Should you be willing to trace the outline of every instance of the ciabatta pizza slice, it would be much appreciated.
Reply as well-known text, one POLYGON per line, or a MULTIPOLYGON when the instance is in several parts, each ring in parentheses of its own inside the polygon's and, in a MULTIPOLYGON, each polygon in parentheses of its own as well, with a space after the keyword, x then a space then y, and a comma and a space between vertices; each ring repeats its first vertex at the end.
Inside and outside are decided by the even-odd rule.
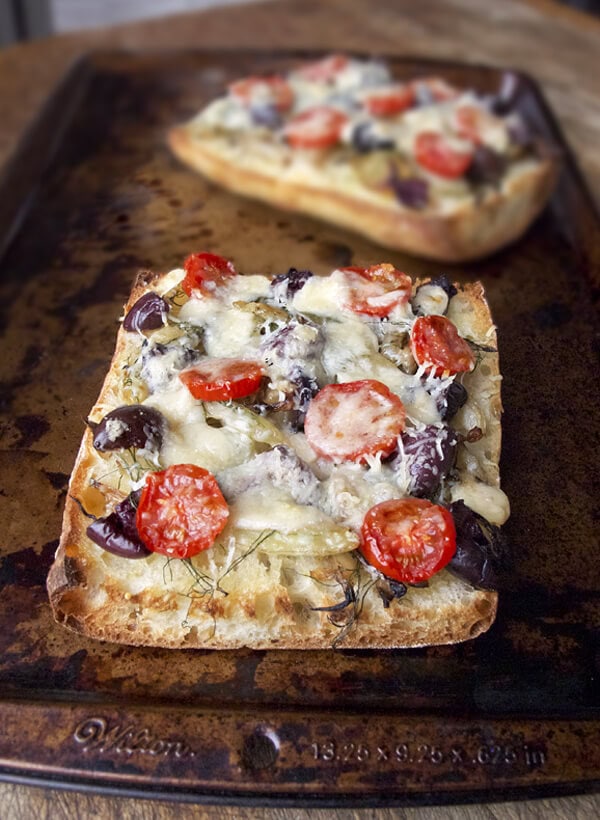
POLYGON ((438 77, 418 77, 400 84, 383 63, 334 55, 316 63, 302 65, 284 75, 248 77, 231 84, 224 96, 212 102, 188 123, 172 128, 168 136, 171 148, 183 162, 232 191, 266 201, 278 207, 305 213, 354 230, 384 245, 421 256, 449 261, 461 261, 481 257, 518 238, 537 216, 549 198, 556 179, 557 163, 533 136, 516 112, 505 113, 505 99, 485 97, 468 89, 457 89, 438 77))
POLYGON ((60 544, 47 584, 55 617, 67 626, 96 638, 123 643, 175 647, 234 648, 406 647, 462 641, 486 631, 494 619, 497 601, 493 569, 498 550, 498 528, 508 516, 508 501, 499 486, 500 386, 495 332, 480 284, 455 287, 445 277, 417 283, 389 264, 337 269, 326 277, 293 268, 276 277, 238 274, 230 261, 210 253, 190 255, 183 268, 164 275, 140 274, 126 308, 110 370, 88 423, 70 483, 60 544))

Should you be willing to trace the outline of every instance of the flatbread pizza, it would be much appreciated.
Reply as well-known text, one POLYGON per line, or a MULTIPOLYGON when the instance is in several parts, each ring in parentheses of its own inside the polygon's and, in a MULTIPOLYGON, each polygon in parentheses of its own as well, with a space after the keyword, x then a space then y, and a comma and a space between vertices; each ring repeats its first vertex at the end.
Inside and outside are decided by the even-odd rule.
POLYGON ((490 628, 496 613, 495 569, 501 554, 499 529, 510 513, 499 479, 501 399, 496 334, 481 284, 454 285, 443 276, 417 282, 388 263, 338 269, 323 277, 295 267, 275 276, 238 273, 231 261, 210 253, 189 255, 183 267, 166 274, 139 273, 125 309, 110 369, 87 424, 70 483, 60 543, 47 585, 56 620, 93 638, 129 644, 171 647, 236 648, 410 647, 465 641, 490 628))
POLYGON ((213 101, 188 122, 172 127, 167 138, 174 155, 211 180, 236 193, 262 200, 279 208, 301 212, 353 230, 385 246, 429 258, 455 262, 483 257, 520 237, 546 204, 556 181, 557 161, 502 96, 484 96, 471 89, 457 88, 438 76, 420 76, 403 83, 396 80, 382 61, 362 60, 338 54, 300 65, 287 73, 246 77, 229 84, 225 94, 213 101))

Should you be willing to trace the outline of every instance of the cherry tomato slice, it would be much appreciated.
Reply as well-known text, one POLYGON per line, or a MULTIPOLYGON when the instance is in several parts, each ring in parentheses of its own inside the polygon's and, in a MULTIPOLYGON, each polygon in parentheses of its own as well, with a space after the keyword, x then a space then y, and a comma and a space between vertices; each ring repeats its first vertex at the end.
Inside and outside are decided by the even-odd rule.
POLYGON ((193 397, 205 401, 223 401, 245 397, 256 391, 260 385, 263 373, 261 366, 257 362, 228 358, 207 358, 192 368, 179 373, 179 378, 188 388, 193 397))
POLYGON ((296 148, 328 148, 338 143, 342 130, 348 119, 346 115, 337 109, 325 106, 317 106, 305 110, 290 119, 284 129, 284 134, 289 144, 296 148))
POLYGON ((380 453, 387 456, 395 449, 398 437, 405 426, 406 412, 401 400, 382 383, 375 380, 361 380, 346 383, 326 385, 310 402, 305 421, 304 431, 310 445, 320 456, 335 461, 362 461, 365 456, 380 453))
POLYGON ((186 273, 181 285, 183 290, 188 296, 192 296, 194 291, 201 291, 205 296, 213 292, 231 276, 236 275, 236 270, 230 261, 218 255, 209 253, 192 254, 184 261, 184 269, 186 273))
POLYGON ((286 111, 293 105, 294 94, 290 85, 283 77, 276 75, 263 77, 253 76, 239 80, 229 85, 229 92, 244 105, 250 107, 256 104, 270 104, 280 111, 286 111))
POLYGON ((141 495, 136 514, 136 526, 142 540, 151 551, 175 558, 188 558, 212 546, 215 539, 225 526, 229 515, 228 506, 213 475, 201 467, 191 464, 176 464, 162 471, 149 474, 141 495))
POLYGON ((445 373, 452 374, 471 371, 475 363, 475 358, 472 350, 468 343, 460 336, 454 324, 446 317, 439 315, 427 315, 416 319, 411 330, 411 347, 413 355, 418 365, 431 369, 431 375, 440 377, 445 373))
POLYGON ((357 313, 380 317, 388 316, 395 307, 407 302, 411 294, 412 283, 410 277, 397 269, 392 264, 383 263, 365 268, 351 266, 340 270, 348 276, 350 296, 347 307, 357 313))
POLYGON ((342 71, 347 67, 349 60, 345 55, 335 54, 327 57, 321 60, 310 63, 299 68, 296 73, 304 79, 313 82, 330 82, 342 71))
POLYGON ((363 103, 371 115, 378 117, 385 117, 392 116, 401 112, 412 106, 415 100, 415 93, 413 88, 409 85, 399 85, 371 91, 363 97, 363 103))
POLYGON ((367 562, 387 576, 398 581, 413 584, 427 580, 449 562, 456 550, 456 533, 453 519, 449 511, 424 499, 404 498, 385 501, 371 508, 365 515, 361 532, 361 551, 367 562))
POLYGON ((415 159, 425 169, 439 176, 450 179, 461 177, 467 170, 471 163, 473 155, 472 151, 467 149, 459 151, 453 148, 447 139, 441 133, 430 131, 424 131, 417 135, 415 143, 415 159))

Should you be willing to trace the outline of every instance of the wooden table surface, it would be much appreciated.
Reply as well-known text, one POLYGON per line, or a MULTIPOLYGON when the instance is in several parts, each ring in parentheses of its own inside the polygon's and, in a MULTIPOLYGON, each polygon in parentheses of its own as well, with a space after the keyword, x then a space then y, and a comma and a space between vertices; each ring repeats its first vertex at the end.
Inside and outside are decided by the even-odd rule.
MULTIPOLYGON (((87 50, 100 48, 281 47, 378 50, 405 55, 426 55, 515 67, 533 75, 541 84, 573 150, 596 200, 600 201, 600 98, 597 79, 600 75, 600 21, 549 0, 505 0, 498 4, 477 0, 276 0, 269 2, 221 8, 92 31, 64 35, 15 46, 0 52, 0 109, 3 126, 0 136, 0 167, 7 160, 55 83, 74 59, 87 50)), ((344 818, 423 818, 457 820, 480 820, 484 818, 588 818, 600 816, 600 796, 590 795, 532 801, 454 807, 360 810, 253 809, 180 805, 174 803, 106 797, 0 783, 0 815, 4 818, 83 817, 118 818, 269 818, 273 820, 344 818)))

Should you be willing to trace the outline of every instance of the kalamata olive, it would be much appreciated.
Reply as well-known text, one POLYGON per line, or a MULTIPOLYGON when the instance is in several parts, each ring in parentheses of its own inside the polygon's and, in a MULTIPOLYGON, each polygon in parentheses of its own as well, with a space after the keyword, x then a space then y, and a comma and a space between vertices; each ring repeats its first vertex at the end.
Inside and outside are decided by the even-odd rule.
POLYGON ((488 184, 489 185, 497 185, 504 174, 507 164, 507 159, 503 155, 484 145, 477 145, 474 150, 471 163, 466 173, 467 180, 473 184, 478 185, 488 184))
POLYGON ((392 139, 383 137, 379 135, 373 130, 372 123, 368 122, 363 122, 357 124, 352 131, 351 136, 351 144, 358 153, 368 153, 372 151, 393 149, 396 145, 392 139))
POLYGON ((402 449, 391 464, 395 471, 400 469, 407 470, 410 477, 409 491, 413 495, 421 497, 426 496, 431 496, 438 488, 442 479, 448 474, 454 463, 458 439, 455 431, 448 427, 439 428, 434 425, 429 425, 421 429, 406 429, 402 434, 402 449))
POLYGON ((444 395, 440 397, 438 408, 441 413, 441 417, 443 421, 450 421, 458 411, 466 402, 468 398, 468 392, 460 382, 452 381, 444 395))
POLYGON ((412 307, 416 315, 425 315, 434 314, 445 315, 447 311, 450 299, 457 293, 457 289, 449 280, 447 276, 443 274, 424 283, 418 287, 412 300, 412 307))
POLYGON ((459 500, 451 504, 449 508, 454 520, 456 530, 457 546, 456 553, 446 568, 477 588, 497 589, 497 570, 502 561, 505 545, 498 527, 492 525, 459 500))
POLYGON ((287 273, 276 275, 271 282, 271 287, 277 294, 281 294, 284 300, 292 299, 295 294, 299 291, 314 274, 309 270, 299 270, 295 268, 290 268, 287 273))
POLYGON ((159 450, 162 444, 166 421, 161 413, 156 409, 142 405, 125 405, 108 413, 94 429, 93 446, 100 451, 109 451, 134 447, 144 449, 159 450))
POLYGON ((408 207, 418 210, 426 207, 429 197, 429 186, 427 180, 416 177, 405 178, 392 174, 389 181, 389 185, 399 202, 408 207))
POLYGON ((139 298, 125 317, 123 323, 124 330, 131 332, 156 329, 163 326, 170 308, 169 304, 164 298, 153 292, 148 292, 139 298))
POLYGON ((120 502, 108 516, 96 519, 86 530, 88 537, 96 544, 107 551, 115 555, 126 558, 143 558, 152 553, 139 537, 136 522, 136 511, 141 493, 139 489, 128 496, 124 501, 120 502))
POLYGON ((279 128, 283 124, 283 119, 281 114, 274 105, 260 105, 252 106, 250 111, 253 122, 257 125, 261 125, 271 129, 279 128))
POLYGON ((433 286, 437 286, 442 288, 446 293, 449 300, 458 293, 457 288, 453 285, 445 274, 442 274, 438 276, 431 278, 428 284, 433 286))
POLYGON ((296 389, 294 397, 294 405, 297 410, 305 415, 309 403, 319 390, 319 385, 316 379, 306 374, 298 367, 291 374, 290 380, 296 389))

